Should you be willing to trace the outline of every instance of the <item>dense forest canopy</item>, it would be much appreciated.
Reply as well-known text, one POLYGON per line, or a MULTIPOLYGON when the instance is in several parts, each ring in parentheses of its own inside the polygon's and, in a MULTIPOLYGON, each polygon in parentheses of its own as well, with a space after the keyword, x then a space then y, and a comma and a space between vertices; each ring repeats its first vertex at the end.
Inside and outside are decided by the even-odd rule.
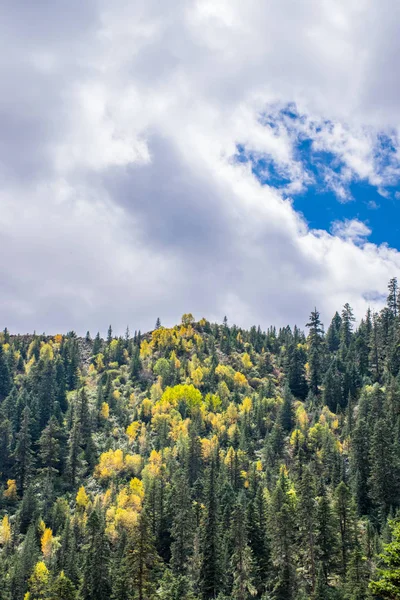
POLYGON ((165 329, 158 318, 153 332, 115 337, 110 326, 105 341, 100 336, 80 338, 73 332, 53 336, 0 334, 0 600, 147 600, 270 599, 274 600, 400 598, 400 522, 397 518, 400 501, 400 299, 396 279, 390 280, 387 305, 377 314, 368 311, 356 329, 352 307, 346 304, 335 314, 325 332, 317 309, 312 310, 305 330, 295 327, 244 330, 227 322, 216 324, 184 314, 180 325, 165 329))

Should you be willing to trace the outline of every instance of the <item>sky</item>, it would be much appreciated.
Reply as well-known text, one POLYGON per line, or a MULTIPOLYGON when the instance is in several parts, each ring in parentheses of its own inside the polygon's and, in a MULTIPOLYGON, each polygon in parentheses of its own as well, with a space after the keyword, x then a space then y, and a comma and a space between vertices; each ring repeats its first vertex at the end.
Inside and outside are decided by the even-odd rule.
POLYGON ((152 330, 157 316, 165 326, 175 324, 186 311, 219 323, 226 314, 229 322, 243 326, 304 325, 315 305, 327 326, 335 311, 349 301, 359 319, 369 307, 378 311, 384 304, 388 279, 400 276, 400 92, 398 72, 400 4, 395 0, 169 0, 59 0, 21 0, 0 4, 0 240, 0 326, 15 332, 105 332, 110 322, 118 335, 129 329, 152 330))

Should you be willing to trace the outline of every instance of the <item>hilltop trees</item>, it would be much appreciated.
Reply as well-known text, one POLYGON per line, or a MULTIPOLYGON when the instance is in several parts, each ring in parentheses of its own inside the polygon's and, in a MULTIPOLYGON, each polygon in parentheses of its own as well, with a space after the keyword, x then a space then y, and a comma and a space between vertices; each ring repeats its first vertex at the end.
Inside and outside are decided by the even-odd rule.
POLYGON ((399 297, 396 279, 390 281, 387 306, 377 314, 368 313, 356 324, 351 306, 347 304, 333 316, 325 335, 319 312, 314 308, 307 323, 308 337, 297 327, 243 329, 225 320, 217 325, 187 313, 176 327, 157 326, 153 331, 116 336, 110 327, 107 338, 80 338, 73 332, 51 336, 11 336, 7 330, 0 333, 0 590, 1 600, 158 600, 280 600, 363 600, 398 597, 397 517, 400 488, 400 404, 399 297))

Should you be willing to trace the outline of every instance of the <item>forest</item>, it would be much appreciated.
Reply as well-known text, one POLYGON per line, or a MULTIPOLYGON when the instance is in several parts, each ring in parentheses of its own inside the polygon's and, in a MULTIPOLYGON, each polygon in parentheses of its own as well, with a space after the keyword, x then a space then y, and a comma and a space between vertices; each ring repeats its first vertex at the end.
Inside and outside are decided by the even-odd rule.
POLYGON ((400 599, 400 295, 396 278, 389 281, 386 304, 380 312, 355 316, 349 303, 339 308, 325 328, 316 307, 300 327, 242 329, 225 319, 219 325, 184 313, 180 325, 163 327, 159 317, 152 332, 114 336, 111 325, 105 340, 98 333, 80 338, 74 331, 52 335, 0 333, 0 600, 251 600, 327 600, 400 599))

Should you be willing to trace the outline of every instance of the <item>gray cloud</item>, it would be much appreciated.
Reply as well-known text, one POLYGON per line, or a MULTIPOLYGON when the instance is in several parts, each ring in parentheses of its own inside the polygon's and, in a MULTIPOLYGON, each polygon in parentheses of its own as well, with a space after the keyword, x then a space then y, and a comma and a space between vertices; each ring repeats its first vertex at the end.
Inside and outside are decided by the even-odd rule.
MULTIPOLYGON (((393 15, 398 9, 394 0, 379 15, 374 1, 311 2, 301 6, 293 0, 243 3, 238 0, 191 0, 169 3, 156 0, 112 3, 92 0, 86 3, 19 2, 0 7, 2 95, 0 99, 0 232, 3 251, 0 255, 0 321, 14 331, 105 330, 110 321, 121 334, 126 325, 143 329, 152 327, 157 316, 170 325, 184 312, 219 320, 225 315, 240 324, 305 323, 310 309, 317 303, 326 319, 345 301, 351 301, 358 312, 365 310, 369 298, 400 270, 399 252, 367 243, 363 237, 345 236, 339 224, 332 233, 312 231, 277 191, 260 185, 247 166, 233 161, 237 143, 272 158, 300 181, 307 180, 294 156, 294 138, 283 129, 269 131, 260 123, 259 114, 293 101, 311 122, 326 119, 336 124, 341 136, 324 131, 317 136, 320 146, 332 148, 351 170, 378 181, 371 160, 376 136, 385 128, 397 129, 398 88, 388 74, 396 72, 397 48, 393 15)), ((362 223, 345 223, 346 231, 361 231, 362 223)))

